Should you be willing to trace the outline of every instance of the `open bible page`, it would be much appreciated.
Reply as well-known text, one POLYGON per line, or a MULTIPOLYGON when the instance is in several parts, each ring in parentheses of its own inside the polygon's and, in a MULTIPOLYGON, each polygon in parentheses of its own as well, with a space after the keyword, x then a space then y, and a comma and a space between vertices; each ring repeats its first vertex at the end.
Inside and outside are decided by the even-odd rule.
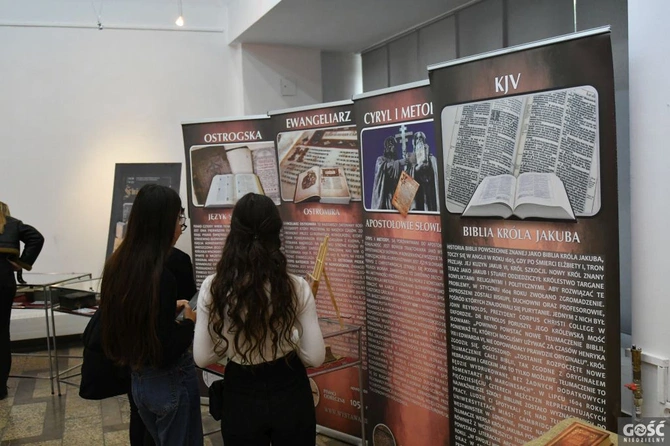
POLYGON ((597 93, 592 86, 581 87, 536 94, 527 103, 516 168, 516 173, 533 172, 553 172, 561 179, 578 215, 589 216, 594 215, 599 209, 598 189, 599 177, 597 115, 597 93))
POLYGON ((338 167, 323 167, 321 170, 321 182, 320 186, 321 202, 348 203, 350 198, 350 193, 348 187, 346 178, 342 169, 338 167))
POLYGON ((463 213, 464 216, 499 216, 506 218, 512 214, 513 204, 516 186, 516 178, 508 174, 491 177, 486 177, 480 184, 467 207, 463 213))
POLYGON ((233 206, 236 200, 235 197, 234 174, 227 174, 225 175, 216 175, 212 180, 205 204, 205 207, 228 207, 233 206))
POLYGON ((293 198, 295 203, 315 198, 320 196, 320 169, 318 166, 314 166, 298 175, 297 180, 297 184, 295 188, 295 194, 293 198))
POLYGON ((478 190, 479 194, 472 198, 478 204, 504 203, 512 207, 515 193, 515 185, 516 179, 511 175, 506 174, 493 177, 486 177, 478 190))
POLYGON ((226 148, 226 155, 228 159, 232 173, 236 174, 241 173, 253 173, 253 165, 251 152, 248 146, 237 146, 239 147, 226 148))
POLYGON ((515 214, 521 218, 534 217, 562 219, 574 219, 574 214, 565 188, 561 180, 554 173, 523 173, 517 179, 517 186, 515 202, 515 214))
POLYGON ((262 188, 258 178, 255 174, 251 173, 249 174, 239 174, 235 175, 236 191, 236 201, 248 193, 252 193, 263 194, 262 188))
POLYGON ((448 150, 445 168, 447 207, 450 212, 462 212, 474 193, 479 183, 486 177, 512 173, 516 157, 517 141, 520 131, 520 124, 524 99, 506 98, 498 100, 444 108, 442 114, 444 146, 448 150))
POLYGON ((278 205, 281 203, 280 196, 280 191, 278 174, 278 170, 275 152, 273 146, 262 146, 257 148, 252 148, 253 171, 258 175, 265 194, 272 199, 274 203, 278 205))
POLYGON ((479 179, 481 182, 485 177, 506 174, 513 174, 514 163, 516 158, 517 141, 520 131, 521 116, 525 100, 521 98, 505 98, 491 102, 491 108, 484 149, 482 155, 479 179))
POLYGON ((552 205, 554 196, 552 189, 552 180, 553 174, 541 173, 525 173, 518 176, 515 204, 515 206, 526 203, 530 203, 546 205, 552 205))

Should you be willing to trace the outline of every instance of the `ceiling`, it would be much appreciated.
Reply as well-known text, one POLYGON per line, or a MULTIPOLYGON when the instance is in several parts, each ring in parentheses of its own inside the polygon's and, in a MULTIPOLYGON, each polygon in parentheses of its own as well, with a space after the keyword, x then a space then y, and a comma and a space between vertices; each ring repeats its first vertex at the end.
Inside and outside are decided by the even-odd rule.
POLYGON ((471 1, 467 0, 282 0, 271 10, 237 37, 233 42, 240 43, 256 43, 286 45, 315 48, 328 51, 359 52, 430 20, 471 1))
MULTIPOLYGON (((106 28, 123 27, 153 28, 178 31, 175 21, 179 13, 179 0, 0 0, 0 26, 71 26, 75 27, 88 26, 96 26, 99 20, 106 28)), ((184 30, 200 30, 204 29, 221 30, 225 28, 225 7, 233 0, 182 0, 183 13, 186 23, 184 30)))
MULTIPOLYGON (((186 25, 183 30, 224 30, 235 31, 228 37, 235 39, 230 43, 256 43, 305 47, 328 51, 359 52, 445 14, 452 9, 481 0, 181 0, 186 25)), ((78 26, 89 25, 95 28, 99 20, 105 28, 144 27, 177 31, 174 21, 178 15, 180 0, 0 0, 0 25, 78 26)))

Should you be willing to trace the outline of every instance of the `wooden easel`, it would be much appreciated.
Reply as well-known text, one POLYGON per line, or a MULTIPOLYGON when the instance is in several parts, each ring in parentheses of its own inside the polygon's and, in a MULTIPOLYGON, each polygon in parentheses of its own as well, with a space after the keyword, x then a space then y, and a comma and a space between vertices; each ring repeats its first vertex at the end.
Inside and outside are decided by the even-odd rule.
POLYGON ((308 275, 312 282, 311 287, 315 299, 317 294, 322 274, 323 276, 330 296, 331 302, 334 308, 341 328, 344 328, 344 324, 329 280, 326 272, 325 263, 325 259, 327 251, 329 236, 326 236, 321 244, 320 244, 315 263, 314 268, 312 273, 308 275))

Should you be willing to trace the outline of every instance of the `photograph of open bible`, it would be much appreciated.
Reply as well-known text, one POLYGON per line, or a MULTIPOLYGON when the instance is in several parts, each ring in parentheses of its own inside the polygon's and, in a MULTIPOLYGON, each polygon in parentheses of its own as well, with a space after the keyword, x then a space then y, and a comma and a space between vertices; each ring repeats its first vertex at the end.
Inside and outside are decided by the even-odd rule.
POLYGON ((598 94, 591 85, 445 107, 442 111, 442 134, 445 153, 444 166, 447 210, 452 213, 463 213, 484 178, 505 175, 517 177, 525 173, 553 173, 561 180, 576 217, 587 217, 595 215, 600 210, 600 179, 598 113, 598 94))
POLYGON ((239 199, 248 193, 264 194, 260 181, 257 175, 253 173, 239 173, 231 174, 217 175, 213 178, 205 204, 205 208, 224 207, 233 207, 239 199))
POLYGON ((276 155, 273 142, 261 142, 257 143, 233 144, 207 146, 192 146, 190 152, 192 187, 192 198, 195 206, 208 208, 225 207, 233 207, 237 200, 247 193, 252 192, 266 195, 273 199, 276 204, 280 204, 279 193, 279 180, 276 155))
POLYGON ((494 216, 508 218, 513 215, 523 219, 530 217, 552 219, 563 219, 574 220, 575 216, 566 191, 562 181, 554 173, 523 173, 517 178, 508 174, 487 177, 482 180, 461 216, 482 217, 494 216))
POLYGON ((337 166, 329 167, 323 167, 315 166, 298 175, 293 200, 296 203, 308 201, 316 201, 327 204, 348 204, 351 200, 351 196, 347 182, 346 176, 343 168, 337 166))
POLYGON ((299 193, 298 177, 313 167, 338 166, 345 175, 351 201, 361 201, 361 184, 360 157, 358 147, 358 133, 355 125, 329 128, 280 132, 277 136, 277 145, 281 186, 281 196, 284 201, 292 201, 299 193))

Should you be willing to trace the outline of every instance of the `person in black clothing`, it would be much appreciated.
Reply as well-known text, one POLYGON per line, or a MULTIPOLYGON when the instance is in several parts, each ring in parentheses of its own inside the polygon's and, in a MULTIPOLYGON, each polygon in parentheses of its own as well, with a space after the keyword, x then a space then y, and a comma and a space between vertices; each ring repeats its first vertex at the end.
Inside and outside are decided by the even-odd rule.
MULTIPOLYGON (((172 247, 165 266, 174 276, 177 282, 177 287, 179 299, 183 299, 190 300, 195 294, 197 290, 195 281, 192 261, 189 255, 175 247, 172 247)), ((185 223, 186 219, 184 208, 181 208, 180 219, 180 226, 179 237, 187 227, 185 223)))
POLYGON ((232 213, 231 226, 215 274, 203 281, 198 301, 199 317, 197 322, 193 350, 196 363, 202 367, 227 360, 221 397, 221 423, 223 442, 227 446, 314 446, 316 441, 316 413, 306 367, 322 365, 325 357, 325 346, 316 311, 316 304, 309 284, 306 280, 287 271, 286 258, 281 250, 280 232, 283 224, 277 207, 268 196, 250 193, 239 199, 232 213))
POLYGON ((157 445, 203 445, 198 385, 193 358, 190 352, 196 315, 187 305, 187 301, 178 299, 175 275, 165 266, 169 253, 180 234, 183 220, 180 214, 181 202, 177 193, 168 187, 150 184, 141 188, 133 204, 124 241, 105 263, 101 285, 101 314, 102 346, 106 356, 120 365, 130 366, 132 373, 132 395, 144 423, 157 445), (183 308, 184 322, 175 322, 175 316, 183 308))
MULTIPOLYGON (((197 291, 194 275, 192 262, 189 255, 173 246, 166 261, 165 266, 175 277, 177 284, 177 295, 179 299, 190 300, 197 291)), ((129 388, 128 395, 130 407, 130 414, 129 433, 131 446, 153 446, 154 443, 150 433, 146 428, 140 416, 138 408, 133 398, 131 390, 129 388)), ((185 210, 181 207, 180 220, 180 229, 179 236, 188 227, 185 223, 186 218, 184 214, 185 210)))
POLYGON ((175 277, 177 284, 177 292, 179 299, 189 300, 194 296, 197 291, 194 275, 192 262, 189 255, 175 247, 173 247, 169 255, 165 266, 175 277))
POLYGON ((7 383, 11 365, 10 336, 10 325, 12 304, 16 291, 16 284, 14 276, 15 271, 19 272, 23 269, 31 270, 33 264, 39 255, 43 246, 44 238, 36 229, 11 216, 7 205, 0 201, 0 400, 7 397, 7 383), (20 252, 20 242, 24 243, 23 253, 20 252))

